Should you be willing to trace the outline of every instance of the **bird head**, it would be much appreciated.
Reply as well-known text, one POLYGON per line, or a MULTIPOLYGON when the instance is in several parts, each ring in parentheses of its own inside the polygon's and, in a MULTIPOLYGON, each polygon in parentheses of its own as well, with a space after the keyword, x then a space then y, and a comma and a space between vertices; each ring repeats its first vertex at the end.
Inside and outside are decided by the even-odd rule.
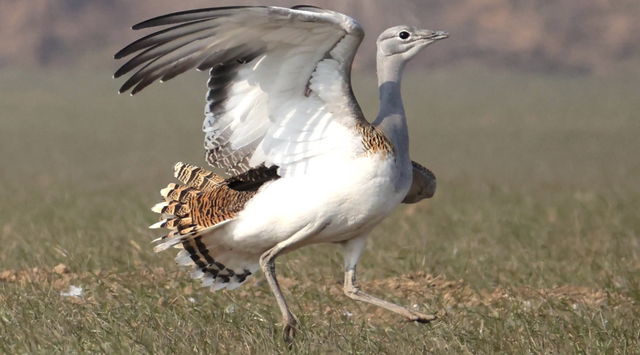
POLYGON ((377 43, 379 55, 387 57, 394 56, 398 56, 406 60, 411 59, 424 48, 430 44, 438 40, 448 38, 449 34, 442 31, 434 31, 425 29, 421 29, 411 26, 402 25, 390 28, 384 31, 378 38, 377 43))

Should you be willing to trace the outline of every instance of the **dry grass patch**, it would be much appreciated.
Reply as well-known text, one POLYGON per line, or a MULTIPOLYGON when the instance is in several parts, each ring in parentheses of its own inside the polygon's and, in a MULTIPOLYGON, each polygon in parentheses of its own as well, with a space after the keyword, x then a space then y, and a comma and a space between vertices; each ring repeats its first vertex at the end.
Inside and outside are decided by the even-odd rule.
MULTIPOLYGON (((401 300, 410 307, 420 308, 430 304, 432 309, 439 309, 438 316, 442 318, 462 312, 466 309, 481 306, 498 311, 504 310, 505 303, 510 303, 509 308, 518 307, 530 310, 543 310, 545 303, 559 303, 567 305, 576 310, 592 310, 604 307, 611 309, 626 309, 637 307, 632 298, 622 292, 578 286, 565 285, 546 289, 527 287, 506 288, 501 286, 491 289, 473 290, 465 280, 449 280, 443 275, 436 276, 421 272, 361 283, 361 289, 383 297, 401 300)), ((168 300, 162 297, 158 299, 158 305, 171 304, 187 299, 192 295, 198 294, 206 297, 206 289, 202 289, 196 281, 185 281, 188 277, 185 272, 157 267, 124 273, 99 270, 74 273, 63 263, 49 269, 38 267, 20 270, 4 270, 0 272, 0 283, 10 283, 20 286, 26 293, 49 288, 64 294, 71 287, 82 287, 84 296, 65 296, 64 299, 76 303, 96 304, 100 302, 107 302, 115 295, 124 292, 133 284, 150 288, 160 287, 174 292, 175 298, 168 300), (95 299, 94 292, 100 287, 107 287, 106 300, 95 299)), ((320 285, 312 280, 301 280, 289 277, 279 277, 281 287, 291 293, 293 288, 297 291, 289 297, 295 297, 296 293, 329 293, 337 299, 342 299, 341 308, 325 307, 323 314, 331 316, 355 316, 355 320, 363 317, 374 323, 388 322, 397 318, 385 310, 369 305, 357 304, 367 310, 365 315, 347 311, 354 308, 354 303, 343 294, 341 282, 320 285)), ((244 302, 246 307, 253 303, 267 303, 274 302, 262 276, 253 278, 238 290, 218 292, 232 296, 235 302, 244 302)), ((308 302, 299 302, 304 311, 312 313, 317 311, 316 305, 308 302)))

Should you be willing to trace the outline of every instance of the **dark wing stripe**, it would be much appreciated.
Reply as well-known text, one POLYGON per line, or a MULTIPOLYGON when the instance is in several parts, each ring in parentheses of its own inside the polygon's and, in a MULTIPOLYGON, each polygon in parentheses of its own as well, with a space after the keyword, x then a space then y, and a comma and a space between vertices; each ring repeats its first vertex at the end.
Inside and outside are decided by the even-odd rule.
MULTIPOLYGON (((190 10, 163 15, 144 21, 132 26, 132 30, 137 30, 152 27, 167 25, 185 22, 191 22, 204 19, 214 19, 231 15, 230 13, 225 13, 225 11, 253 7, 251 6, 230 6, 226 7, 208 8, 190 10)), ((263 6, 253 6, 256 7, 265 7, 263 6)))
POLYGON ((291 9, 298 10, 303 10, 317 12, 323 12, 327 11, 323 9, 322 8, 310 5, 294 5, 296 6, 292 6, 291 9))
MULTIPOLYGON (((209 21, 209 19, 205 19, 203 20, 186 23, 175 26, 150 34, 135 41, 125 47, 114 55, 114 59, 121 59, 140 50, 166 43, 178 38, 210 28, 218 27, 214 24, 212 24, 207 27, 197 27, 192 25, 202 22, 209 21), (183 28, 185 30, 179 30, 183 28)), ((123 74, 118 75, 116 74, 116 78, 123 74)))
MULTIPOLYGON (((209 73, 210 78, 207 83, 209 90, 206 97, 207 103, 206 113, 213 112, 217 105, 227 99, 228 99, 228 91, 234 83, 242 64, 235 62, 214 66, 209 73), (220 95, 224 93, 225 97, 220 95)), ((256 56, 260 55, 258 52, 256 56)))
MULTIPOLYGON (((256 49, 253 47, 239 46, 238 52, 234 55, 226 50, 217 52, 206 58, 206 54, 198 53, 191 54, 191 57, 186 57, 168 66, 162 67, 162 73, 166 73, 161 77, 161 81, 165 82, 195 67, 201 70, 209 69, 212 65, 216 65, 232 59, 232 63, 246 64, 264 53, 265 49, 264 45, 259 44, 255 45, 256 49), (233 59, 233 58, 239 58, 241 59, 233 59)), ((137 89, 138 91, 143 88, 137 89)))
POLYGON ((130 93, 133 95, 171 71, 173 66, 169 64, 178 63, 188 60, 192 68, 203 59, 204 54, 200 52, 206 44, 198 40, 212 36, 215 32, 212 30, 197 33, 187 40, 183 37, 178 41, 159 45, 150 49, 148 53, 144 52, 130 60, 130 61, 124 65, 129 65, 132 69, 152 58, 155 58, 145 65, 127 80, 118 92, 125 92, 134 86, 137 87, 130 93), (153 51, 154 56, 149 57, 153 51))
MULTIPOLYGON (((215 29, 209 28, 212 26, 208 25, 209 26, 187 35, 181 36, 176 40, 170 41, 150 42, 149 48, 138 54, 126 62, 114 75, 116 77, 122 76, 137 67, 152 59, 155 59, 147 64, 145 68, 168 53, 169 53, 187 45, 195 41, 209 37, 215 34, 215 29)), ((178 51, 181 57, 185 55, 182 51, 178 51)))

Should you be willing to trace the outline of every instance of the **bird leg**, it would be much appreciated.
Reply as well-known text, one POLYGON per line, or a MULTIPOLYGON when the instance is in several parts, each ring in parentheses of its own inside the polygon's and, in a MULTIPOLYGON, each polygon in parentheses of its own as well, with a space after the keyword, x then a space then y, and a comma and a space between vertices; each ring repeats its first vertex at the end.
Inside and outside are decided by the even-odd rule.
POLYGON ((263 254, 260 259, 260 266, 276 299, 283 316, 283 335, 284 339, 287 343, 291 344, 296 335, 296 331, 295 327, 297 323, 289 308, 283 295, 277 280, 275 270, 275 259, 282 250, 278 245, 263 254))
POLYGON ((346 270, 345 275, 344 291, 347 296, 355 300, 372 304, 386 309, 396 313, 404 317, 409 321, 413 321, 421 323, 428 323, 437 319, 437 317, 432 315, 427 315, 416 311, 410 310, 406 308, 384 300, 372 296, 361 291, 356 282, 356 272, 354 266, 351 270, 346 270))
POLYGON ((345 270, 344 291, 347 296, 355 300, 369 303, 387 309, 404 317, 409 321, 413 321, 421 323, 427 323, 436 320, 436 316, 424 314, 372 296, 361 291, 356 282, 356 265, 366 240, 367 235, 365 234, 348 241, 344 244, 345 250, 345 270))
POLYGON ((291 344, 295 338, 297 321, 291 313, 277 281, 275 270, 275 261, 276 257, 286 251, 292 250, 296 248, 295 244, 303 240, 308 237, 315 235, 327 226, 326 225, 310 225, 297 232, 285 241, 279 243, 274 247, 263 254, 260 258, 260 266, 276 299, 283 316, 283 335, 284 339, 287 343, 291 344))

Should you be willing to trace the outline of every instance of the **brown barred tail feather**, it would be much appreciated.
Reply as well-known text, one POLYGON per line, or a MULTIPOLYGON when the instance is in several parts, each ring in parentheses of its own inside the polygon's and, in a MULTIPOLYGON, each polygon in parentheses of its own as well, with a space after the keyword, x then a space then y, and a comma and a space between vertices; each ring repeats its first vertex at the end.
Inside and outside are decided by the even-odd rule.
POLYGON ((248 255, 221 247, 216 240, 216 233, 221 233, 221 227, 232 221, 250 199, 258 192, 258 188, 265 182, 277 178, 276 170, 260 167, 253 173, 247 175, 241 183, 250 184, 251 190, 235 189, 229 185, 238 185, 238 178, 227 180, 217 174, 189 164, 179 163, 174 165, 175 177, 185 185, 172 183, 160 191, 164 201, 155 205, 151 210, 162 215, 160 220, 149 228, 168 228, 170 233, 156 240, 160 242, 154 249, 156 253, 174 247, 183 249, 176 258, 179 265, 193 265, 192 278, 202 278, 203 286, 210 286, 214 290, 222 288, 236 288, 258 269, 258 256, 248 255))
POLYGON ((199 167, 179 162, 174 165, 174 176, 180 181, 186 185, 204 191, 210 191, 216 189, 220 184, 224 184, 224 178, 212 172, 207 171, 199 167))

